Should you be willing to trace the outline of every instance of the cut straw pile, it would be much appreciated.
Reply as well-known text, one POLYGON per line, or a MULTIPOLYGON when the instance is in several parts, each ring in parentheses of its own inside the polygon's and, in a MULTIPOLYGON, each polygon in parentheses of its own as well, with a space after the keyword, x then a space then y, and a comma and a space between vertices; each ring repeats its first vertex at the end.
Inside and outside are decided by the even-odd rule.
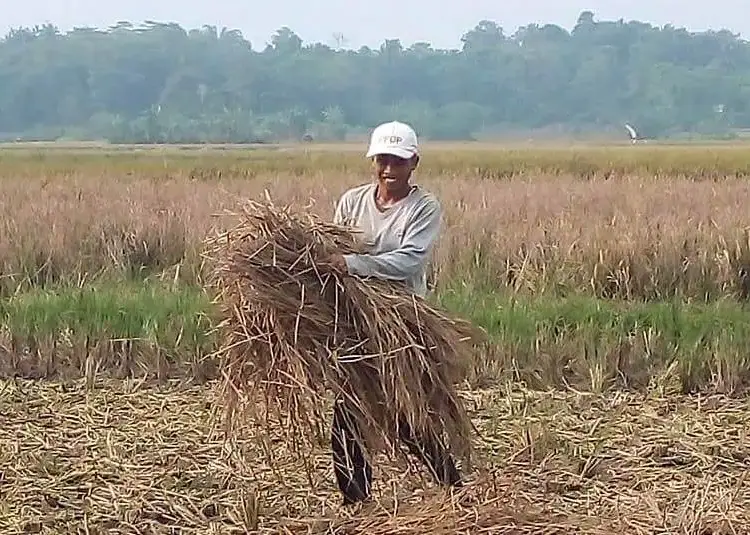
POLYGON ((464 378, 471 362, 472 342, 480 332, 468 323, 448 317, 395 282, 359 279, 337 271, 328 260, 332 253, 361 252, 354 231, 329 223, 310 213, 277 208, 271 203, 249 202, 238 215, 239 224, 210 241, 206 256, 214 262, 213 281, 221 315, 222 359, 225 378, 223 396, 230 431, 249 410, 263 404, 265 418, 273 413, 287 421, 291 437, 320 428, 320 418, 332 394, 348 401, 367 449, 383 449, 387 454, 398 453, 398 423, 402 417, 417 433, 442 439, 458 457, 468 462, 471 449, 471 423, 453 386, 464 378))
MULTIPOLYGON (((476 424, 485 439, 476 448, 493 465, 486 476, 472 478, 463 489, 426 488, 416 475, 402 473, 401 467, 383 463, 376 466, 380 488, 373 503, 361 508, 341 508, 332 479, 319 471, 309 483, 303 465, 280 435, 274 467, 264 461, 263 443, 256 434, 267 434, 262 422, 250 422, 248 432, 230 447, 214 428, 210 410, 220 393, 207 385, 163 384, 140 380, 99 380, 93 389, 84 381, 63 384, 44 381, 0 380, 0 532, 53 534, 310 535, 452 535, 456 534, 573 535, 750 535, 750 442, 746 438, 750 400, 720 396, 662 396, 620 392, 601 396, 582 393, 489 390, 472 392, 476 424)), ((313 465, 328 464, 328 448, 314 447, 307 451, 313 465)))

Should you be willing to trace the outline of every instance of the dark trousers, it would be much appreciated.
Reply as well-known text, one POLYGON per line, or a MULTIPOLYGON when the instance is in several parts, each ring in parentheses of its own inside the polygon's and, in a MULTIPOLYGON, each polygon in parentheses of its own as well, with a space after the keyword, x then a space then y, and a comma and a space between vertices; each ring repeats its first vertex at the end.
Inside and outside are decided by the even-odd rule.
MULTIPOLYGON (((358 430, 343 400, 337 399, 335 403, 332 426, 332 444, 334 472, 338 486, 344 497, 345 505, 368 499, 371 491, 372 477, 372 469, 365 457, 357 437, 358 430)), ((432 476, 437 482, 447 486, 462 486, 461 477, 452 457, 438 440, 415 436, 407 422, 401 420, 399 437, 411 454, 419 458, 428 468, 432 476)))

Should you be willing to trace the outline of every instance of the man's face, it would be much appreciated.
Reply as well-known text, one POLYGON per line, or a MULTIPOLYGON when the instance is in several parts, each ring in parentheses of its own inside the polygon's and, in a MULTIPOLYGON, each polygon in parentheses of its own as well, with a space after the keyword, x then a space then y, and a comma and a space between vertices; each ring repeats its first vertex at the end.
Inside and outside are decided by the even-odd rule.
POLYGON ((418 162, 418 156, 414 156, 410 160, 387 154, 381 155, 376 155, 373 159, 373 164, 379 184, 387 191, 392 192, 400 192, 408 189, 408 184, 410 177, 418 162))

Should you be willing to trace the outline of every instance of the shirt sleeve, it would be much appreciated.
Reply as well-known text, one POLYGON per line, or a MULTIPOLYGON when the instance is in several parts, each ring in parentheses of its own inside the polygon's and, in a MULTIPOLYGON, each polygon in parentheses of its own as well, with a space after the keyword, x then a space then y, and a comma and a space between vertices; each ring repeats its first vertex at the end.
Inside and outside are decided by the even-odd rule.
POLYGON ((348 195, 343 195, 339 200, 336 206, 334 213, 333 220, 334 224, 339 225, 344 225, 349 216, 348 199, 348 195))
POLYGON ((442 220, 442 210, 438 201, 432 200, 419 209, 410 223, 406 225, 404 237, 400 248, 388 252, 377 254, 349 254, 344 256, 350 274, 365 277, 372 277, 393 280, 406 280, 421 269, 426 262, 440 231, 442 220))

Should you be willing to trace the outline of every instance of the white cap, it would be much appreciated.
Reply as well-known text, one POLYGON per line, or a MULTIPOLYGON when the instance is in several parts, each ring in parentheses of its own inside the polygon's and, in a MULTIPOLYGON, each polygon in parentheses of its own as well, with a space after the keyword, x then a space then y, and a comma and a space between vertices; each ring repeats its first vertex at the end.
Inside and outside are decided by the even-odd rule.
POLYGON ((409 159, 418 153, 418 143, 417 136, 413 128, 406 124, 395 121, 382 124, 375 128, 372 133, 369 148, 366 157, 369 158, 381 154, 387 154, 394 155, 401 158, 409 159))

